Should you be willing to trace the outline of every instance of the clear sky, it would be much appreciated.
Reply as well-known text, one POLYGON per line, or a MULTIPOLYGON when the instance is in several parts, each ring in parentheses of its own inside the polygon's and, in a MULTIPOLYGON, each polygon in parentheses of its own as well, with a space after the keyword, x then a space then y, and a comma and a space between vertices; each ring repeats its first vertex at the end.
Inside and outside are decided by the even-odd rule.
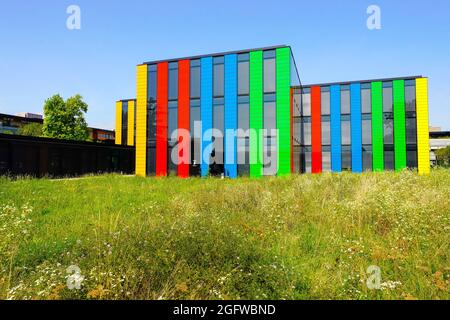
POLYGON ((65 97, 80 93, 89 105, 87 117, 90 126, 113 128, 115 100, 135 97, 135 66, 144 61, 282 44, 291 44, 303 84, 416 75, 424 75, 430 77, 430 124, 450 130, 450 0, 322 0, 308 1, 260 0, 256 1, 214 0, 166 1, 46 0, 34 1, 24 0, 4 1, 0 5, 0 112, 13 114, 23 111, 42 113, 44 99, 58 92, 65 97), (381 9, 381 30, 370 30, 366 27, 367 7, 376 3, 381 9), (81 8, 81 30, 66 29, 67 7, 73 3, 81 8))

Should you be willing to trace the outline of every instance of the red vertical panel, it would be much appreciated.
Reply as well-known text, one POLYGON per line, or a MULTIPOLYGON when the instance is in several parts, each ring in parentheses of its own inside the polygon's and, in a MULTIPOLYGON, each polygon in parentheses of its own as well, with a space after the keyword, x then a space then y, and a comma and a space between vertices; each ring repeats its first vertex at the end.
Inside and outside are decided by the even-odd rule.
POLYGON ((320 86, 311 87, 311 132, 312 154, 312 173, 322 173, 322 156, 321 121, 321 90, 320 86))
POLYGON ((156 176, 167 176, 167 164, 168 142, 168 62, 163 62, 157 64, 157 95, 156 118, 156 176))
POLYGON ((188 138, 182 136, 184 131, 189 131, 190 123, 190 60, 181 60, 178 64, 178 128, 183 130, 179 130, 178 143, 178 177, 185 178, 189 177, 190 141, 183 141, 183 138, 188 138))
POLYGON ((294 128, 293 109, 294 100, 293 97, 293 90, 291 87, 290 92, 290 112, 291 136, 291 173, 294 173, 295 171, 294 160, 294 128))

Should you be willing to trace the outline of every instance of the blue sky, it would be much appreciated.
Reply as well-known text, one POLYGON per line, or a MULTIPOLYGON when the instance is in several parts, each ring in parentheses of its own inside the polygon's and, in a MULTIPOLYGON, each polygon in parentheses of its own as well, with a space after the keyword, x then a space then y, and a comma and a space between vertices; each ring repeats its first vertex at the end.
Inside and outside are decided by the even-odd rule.
POLYGON ((291 44, 303 84, 414 75, 422 75, 430 77, 430 124, 450 130, 450 2, 446 0, 372 0, 286 1, 282 0, 238 1, 233 0, 163 1, 49 0, 31 1, 3 1, 0 7, 0 112, 13 114, 23 111, 42 113, 43 100, 57 92, 66 97, 80 93, 89 105, 88 122, 90 126, 114 128, 114 104, 117 99, 135 97, 135 66, 144 61, 281 44, 291 44), (366 8, 374 3, 381 8, 382 30, 371 31, 366 28, 366 8), (66 9, 71 3, 81 7, 81 30, 71 31, 66 28, 66 9))

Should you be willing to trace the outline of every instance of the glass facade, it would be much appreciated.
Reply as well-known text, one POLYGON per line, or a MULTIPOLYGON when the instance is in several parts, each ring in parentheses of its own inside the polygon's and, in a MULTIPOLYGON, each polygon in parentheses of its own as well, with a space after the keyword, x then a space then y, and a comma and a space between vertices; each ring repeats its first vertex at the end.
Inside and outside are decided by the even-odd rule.
MULTIPOLYGON (((180 127, 189 129, 189 176, 223 175, 228 177, 247 176, 256 177, 308 172, 323 172, 397 170, 403 162, 409 168, 420 168, 426 143, 420 118, 427 112, 425 78, 391 79, 306 86, 301 86, 290 48, 282 46, 272 48, 243 51, 145 64, 146 77, 138 77, 138 97, 134 123, 137 127, 145 120, 145 135, 136 133, 135 139, 145 142, 136 144, 137 151, 144 147, 145 175, 180 175, 181 168, 178 160, 184 152, 181 147, 180 127), (420 79, 421 86, 416 85, 420 79)), ((123 102, 120 116, 123 125, 120 133, 122 142, 130 138, 127 125, 128 111, 127 104, 123 102)))
MULTIPOLYGON (((321 85, 321 110, 322 172, 332 171, 336 172, 345 171, 355 171, 352 154, 352 150, 358 151, 361 145, 361 158, 358 165, 362 165, 362 171, 375 171, 374 159, 381 159, 382 170, 396 170, 395 151, 396 145, 395 136, 394 89, 393 83, 397 81, 397 103, 402 106, 403 91, 398 91, 403 89, 398 83, 403 83, 403 80, 394 80, 354 83, 347 83, 328 85, 321 85), (360 138, 360 144, 355 147, 352 137, 352 116, 357 120, 353 124, 360 125, 361 130, 353 133, 354 137, 360 138), (374 149, 374 142, 381 140, 381 158, 378 149, 374 149), (332 146, 333 139, 338 142, 337 148, 332 146), (338 161, 340 165, 333 166, 333 160, 338 161), (338 119, 337 124, 332 122, 333 118, 338 119), (359 112, 355 116, 352 112, 359 112), (354 96, 361 99, 353 99, 354 96), (378 131, 378 123, 381 129, 378 131), (356 87, 357 92, 353 92, 356 87), (356 103, 361 105, 352 105, 356 103)), ((310 87, 304 87, 298 91, 294 91, 294 97, 301 101, 300 115, 296 118, 295 107, 293 111, 294 141, 299 140, 299 160, 295 168, 299 167, 300 172, 310 172, 315 160, 311 156, 311 142, 313 138, 311 128, 311 94, 310 87)), ((398 116, 397 123, 401 131, 402 115, 404 114, 404 125, 406 136, 406 167, 413 169, 418 168, 418 122, 416 109, 417 105, 416 96, 417 92, 416 79, 412 78, 404 81, 404 112, 398 116)))

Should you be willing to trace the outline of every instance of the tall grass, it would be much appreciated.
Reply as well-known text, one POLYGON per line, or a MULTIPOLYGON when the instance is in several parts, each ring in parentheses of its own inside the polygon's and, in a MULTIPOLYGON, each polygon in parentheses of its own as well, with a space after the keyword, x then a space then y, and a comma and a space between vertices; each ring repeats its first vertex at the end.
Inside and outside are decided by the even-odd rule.
POLYGON ((143 178, 108 175, 76 180, 44 180, 22 179, 14 181, 0 177, 0 298, 7 299, 449 299, 449 266, 450 170, 436 170, 429 176, 419 176, 412 172, 388 173, 303 175, 286 178, 275 178, 226 180, 212 179, 143 178), (67 267, 78 265, 84 278, 80 291, 67 288, 67 267), (366 269, 372 264, 381 268, 381 287, 377 290, 368 290, 366 269))

